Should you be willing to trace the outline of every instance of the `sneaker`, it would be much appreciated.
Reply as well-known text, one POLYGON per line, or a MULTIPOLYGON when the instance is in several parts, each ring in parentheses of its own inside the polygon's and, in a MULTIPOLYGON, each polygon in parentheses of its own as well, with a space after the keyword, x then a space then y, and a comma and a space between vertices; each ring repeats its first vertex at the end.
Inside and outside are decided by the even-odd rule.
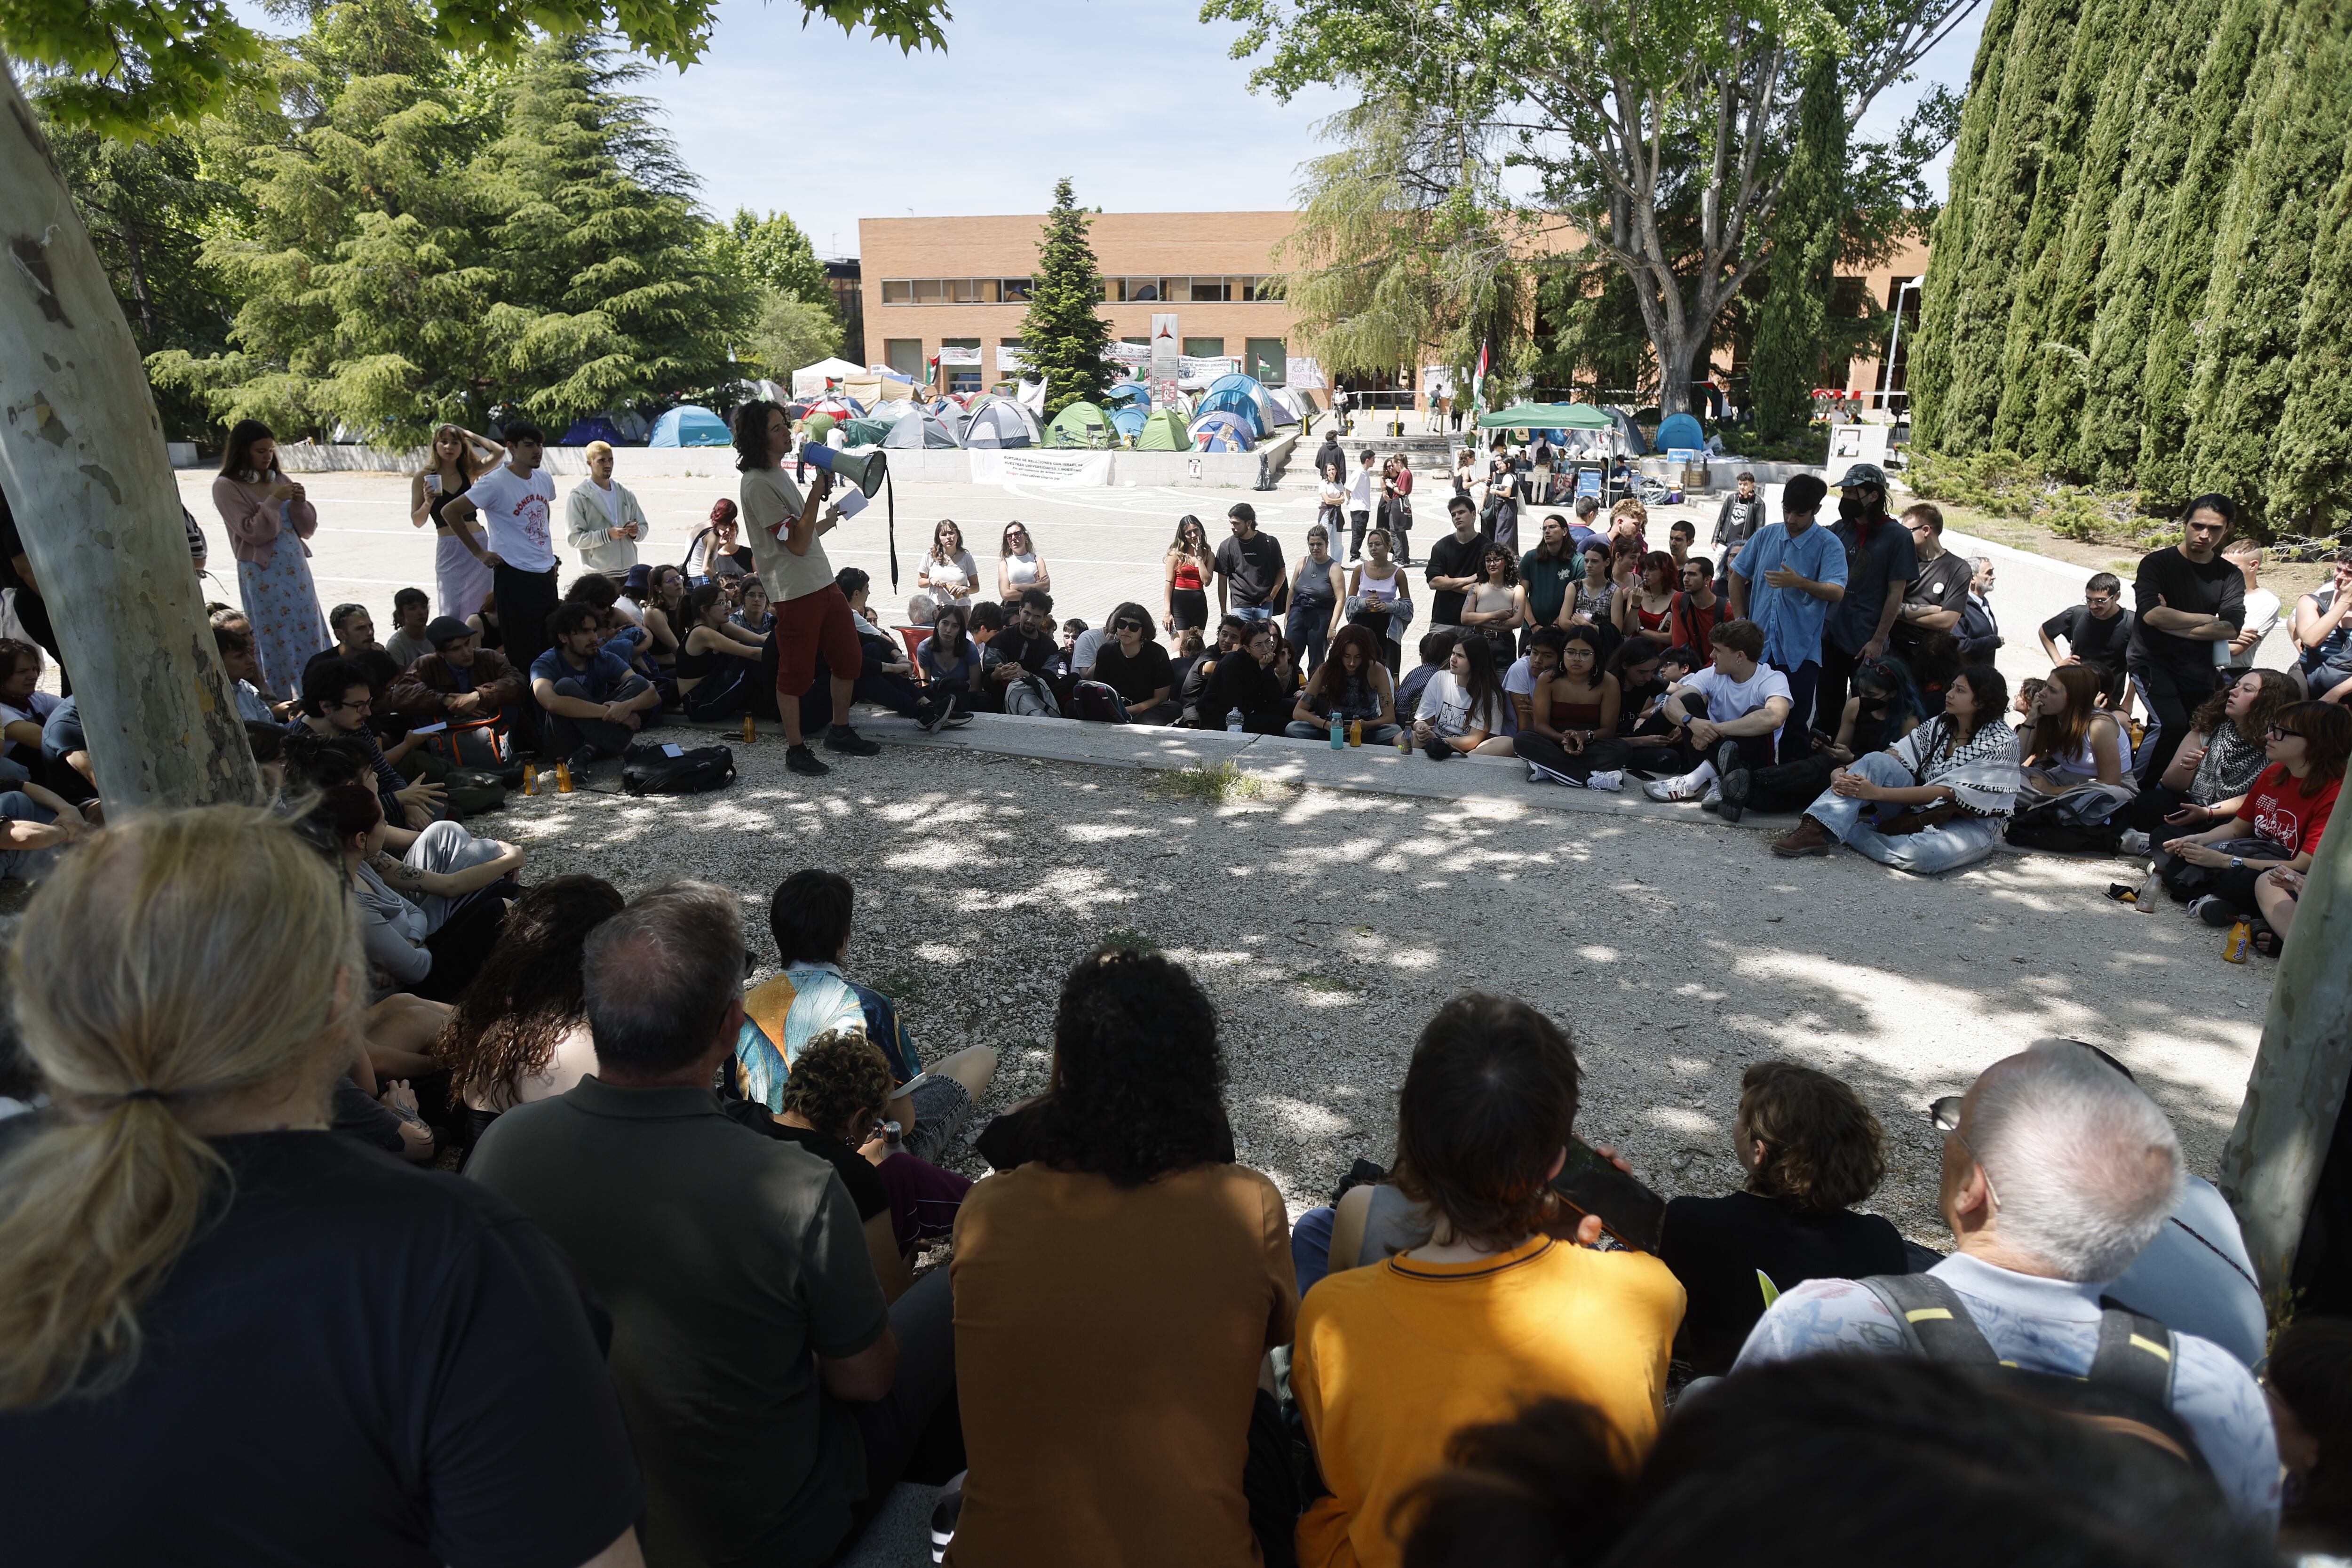
POLYGON ((1531 761, 1528 764, 1528 782, 1534 784, 1548 784, 1570 787, 1581 787, 1572 776, 1547 768, 1531 761))
POLYGON ((943 1564, 947 1549, 951 1542, 959 1524, 965 1495, 960 1488, 940 1498, 933 1510, 930 1523, 931 1562, 935 1564, 943 1564))
POLYGON ((958 706, 950 704, 947 716, 942 720, 940 727, 947 729, 958 729, 970 725, 973 720, 973 713, 958 706))
POLYGON ((831 772, 830 767, 815 757, 806 743, 789 746, 785 763, 790 771, 808 776, 824 776, 831 772))
POLYGON ((1709 772, 1702 770, 1681 775, 1654 781, 1644 786, 1644 794, 1649 799, 1664 802, 1687 802, 1702 799, 1711 780, 1709 772))
POLYGON ((576 780, 586 778, 593 771, 598 760, 598 754, 593 747, 583 746, 570 756, 567 762, 568 768, 576 780))
POLYGON ((1774 855, 1783 858, 1825 855, 1839 842, 1819 822, 1809 816, 1801 818, 1798 828, 1772 842, 1770 848, 1774 855))
POLYGON ((935 732, 943 726, 953 711, 952 702, 934 702, 927 701, 919 708, 915 717, 919 726, 927 732, 935 732))
POLYGON ((2149 834, 2139 830, 2126 830, 2120 834, 2117 842, 2117 851, 2124 856, 2135 858, 2145 857, 2149 851, 2149 834))
POLYGON ((1623 775, 1622 771, 1614 770, 1594 772, 1586 782, 1586 787, 1592 790, 1612 793, 1622 791, 1623 784, 1623 775))
POLYGON ((1702 809, 1712 812, 1719 809, 1724 803, 1719 785, 1711 784, 1703 797, 1701 803, 1702 809))
POLYGON ((2210 893, 2192 900, 2188 910, 2207 925, 2218 928, 2227 928, 2243 918, 2235 907, 2210 893))
POLYGON ((849 755, 870 756, 879 754, 879 745, 862 737, 851 726, 835 722, 828 728, 824 742, 825 750, 849 755))

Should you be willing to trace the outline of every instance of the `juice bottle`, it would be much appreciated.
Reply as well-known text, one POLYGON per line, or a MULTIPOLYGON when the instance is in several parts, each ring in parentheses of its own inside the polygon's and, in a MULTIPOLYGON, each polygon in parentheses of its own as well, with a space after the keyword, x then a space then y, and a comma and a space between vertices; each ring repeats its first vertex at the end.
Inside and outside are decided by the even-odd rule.
POLYGON ((1328 729, 1328 742, 1330 749, 1337 750, 1343 749, 1346 744, 1343 721, 1336 713, 1330 720, 1328 729))
POLYGON ((537 795, 540 792, 537 765, 533 762, 526 761, 523 766, 523 788, 522 793, 526 795, 537 795))
POLYGON ((1351 747, 1360 747, 1362 743, 1362 721, 1360 718, 1350 719, 1348 734, 1348 745, 1351 747))
POLYGON ((574 788, 573 780, 568 766, 568 761, 560 759, 556 763, 557 793, 562 794, 572 793, 574 788))
POLYGON ((2242 964, 2246 962, 2246 955, 2251 941, 2251 923, 2242 918, 2232 924, 2226 938, 2222 955, 2227 962, 2242 964))
POLYGON ((749 745, 755 743, 756 735, 754 719, 752 715, 747 712, 744 716, 742 726, 742 741, 744 744, 749 745))

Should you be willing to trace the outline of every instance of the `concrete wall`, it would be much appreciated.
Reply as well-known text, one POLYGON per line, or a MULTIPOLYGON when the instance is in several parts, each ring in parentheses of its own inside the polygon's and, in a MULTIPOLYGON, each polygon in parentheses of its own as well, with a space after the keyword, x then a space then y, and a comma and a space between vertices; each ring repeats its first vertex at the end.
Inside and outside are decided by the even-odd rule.
MULTIPOLYGON (((427 465, 428 452, 424 447, 402 449, 357 445, 279 445, 280 466, 288 472, 418 472, 427 465)), ((624 447, 616 449, 616 476, 625 483, 632 474, 677 477, 735 474, 733 448, 723 447, 662 448, 624 447)), ((585 447, 545 447, 542 467, 552 475, 582 476, 586 474, 585 447)))

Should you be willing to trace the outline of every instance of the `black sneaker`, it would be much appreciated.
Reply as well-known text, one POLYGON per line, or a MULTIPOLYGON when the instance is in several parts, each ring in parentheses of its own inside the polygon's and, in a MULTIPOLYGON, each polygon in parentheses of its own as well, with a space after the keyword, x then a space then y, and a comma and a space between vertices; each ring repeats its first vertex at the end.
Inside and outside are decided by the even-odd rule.
POLYGON ((829 726, 824 745, 827 751, 851 755, 870 756, 879 754, 880 745, 861 737, 851 726, 836 723, 829 726))
POLYGON ((790 771, 808 776, 823 776, 830 773, 830 767, 815 757, 811 750, 804 743, 789 746, 785 763, 790 771))
POLYGON ((947 717, 943 720, 941 727, 948 729, 958 729, 970 725, 973 720, 972 712, 957 705, 950 705, 947 717))
POLYGON ((952 713, 952 702, 927 701, 918 709, 915 718, 920 728, 929 732, 935 732, 943 726, 952 713))
POLYGON ((1726 740, 1717 747, 1715 759, 1720 799, 1715 809, 1723 821, 1736 823, 1741 820, 1750 788, 1751 779, 1737 741, 1726 740))
POLYGON ((593 747, 583 746, 568 758, 568 767, 576 779, 583 779, 593 772, 598 759, 598 754, 593 747))

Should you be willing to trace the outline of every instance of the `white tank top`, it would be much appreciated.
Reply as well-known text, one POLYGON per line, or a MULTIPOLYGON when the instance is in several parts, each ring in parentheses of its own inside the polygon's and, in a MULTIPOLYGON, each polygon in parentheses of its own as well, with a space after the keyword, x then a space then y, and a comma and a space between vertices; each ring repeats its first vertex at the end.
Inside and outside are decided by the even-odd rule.
POLYGON ((1004 558, 1007 579, 1015 588, 1034 584, 1037 579, 1038 570, 1036 554, 1032 552, 1010 555, 1004 558))
POLYGON ((1375 578, 1368 566, 1362 569, 1359 581, 1359 596, 1367 601, 1378 603, 1389 603, 1400 598, 1399 584, 1402 572, 1393 564, 1389 576, 1385 579, 1375 578))

